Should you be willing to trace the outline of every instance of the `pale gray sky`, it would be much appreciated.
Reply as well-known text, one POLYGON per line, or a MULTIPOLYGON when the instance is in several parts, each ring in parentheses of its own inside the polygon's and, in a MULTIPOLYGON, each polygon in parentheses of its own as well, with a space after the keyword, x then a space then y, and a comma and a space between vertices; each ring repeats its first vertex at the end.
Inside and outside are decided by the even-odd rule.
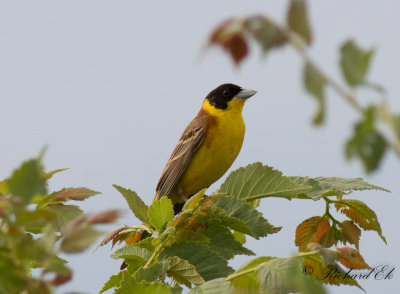
MULTIPOLYGON (((264 13, 283 21, 287 1, 126 1, 1 1, 0 6, 0 121, 2 140, 0 147, 0 177, 4 178, 24 159, 37 155, 44 145, 50 145, 44 161, 48 170, 67 167, 71 169, 50 180, 52 190, 67 186, 86 186, 104 193, 83 203, 82 207, 90 213, 110 208, 124 209, 127 213, 120 223, 137 224, 138 220, 131 216, 123 199, 111 185, 115 183, 134 190, 149 204, 152 200, 156 183, 163 167, 185 126, 197 112, 206 94, 221 83, 232 82, 259 92, 248 101, 243 113, 247 128, 244 145, 232 169, 257 161, 270 165, 289 175, 366 177, 369 182, 391 189, 392 194, 374 191, 355 193, 350 197, 364 201, 376 211, 389 245, 384 244, 375 232, 362 233, 360 251, 371 266, 384 264, 400 267, 398 223, 400 160, 391 153, 386 156, 381 169, 371 176, 366 176, 358 162, 346 162, 342 149, 358 115, 335 94, 328 90, 328 116, 326 125, 318 129, 311 126, 310 122, 316 106, 312 98, 305 94, 300 81, 301 62, 295 52, 288 48, 274 52, 263 58, 257 48, 251 47, 251 56, 238 70, 220 49, 212 49, 199 59, 200 52, 211 29, 228 17, 264 13)), ((377 48, 370 79, 387 87, 391 108, 399 113, 400 44, 398 35, 400 2, 396 1, 310 1, 315 42, 310 54, 333 76, 342 82, 338 68, 338 45, 347 38, 354 37, 361 46, 377 48)), ((281 232, 258 241, 249 240, 249 247, 259 255, 287 256, 295 252, 294 237, 295 228, 303 219, 323 213, 323 202, 264 199, 260 208, 272 224, 283 227, 281 232)), ((108 257, 111 252, 108 246, 93 253, 69 257, 74 271, 73 281, 59 291, 78 290, 96 294, 109 276, 118 272, 120 262, 108 257)), ((399 283, 398 268, 392 280, 378 281, 371 279, 360 282, 368 293, 396 293, 399 283)), ((359 289, 350 287, 331 287, 331 293, 361 293, 359 289)), ((362 91, 362 102, 372 101, 376 96, 362 91)), ((232 264, 237 266, 250 258, 240 256, 232 264)))

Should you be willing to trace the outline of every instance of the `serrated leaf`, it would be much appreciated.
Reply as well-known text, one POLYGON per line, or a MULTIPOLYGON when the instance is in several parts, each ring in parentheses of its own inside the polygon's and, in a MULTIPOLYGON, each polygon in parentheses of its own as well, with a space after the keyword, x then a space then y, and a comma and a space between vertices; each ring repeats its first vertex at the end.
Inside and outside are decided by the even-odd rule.
POLYGON ((383 191, 390 192, 390 191, 384 188, 370 184, 366 182, 361 178, 352 178, 330 177, 319 177, 315 178, 301 177, 291 177, 291 180, 297 183, 308 185, 312 187, 312 189, 306 192, 304 195, 313 199, 314 200, 318 200, 324 196, 333 196, 346 194, 349 192, 361 190, 379 190, 383 191))
POLYGON ((176 256, 182 259, 186 260, 195 267, 197 272, 201 275, 203 279, 207 281, 213 279, 224 277, 233 272, 233 269, 227 265, 227 261, 221 256, 216 252, 212 250, 208 247, 200 243, 194 242, 179 242, 181 243, 176 243, 164 249, 164 250, 159 256, 159 260, 165 259, 176 256))
POLYGON ((59 230, 72 220, 83 214, 83 211, 77 206, 73 205, 55 204, 51 204, 53 205, 49 205, 44 209, 55 213, 57 216, 56 220, 54 220, 53 224, 56 229, 59 230))
POLYGON ((365 262, 359 251, 350 247, 336 247, 335 250, 339 255, 339 261, 344 265, 349 268, 354 269, 371 269, 371 267, 367 264, 365 262))
POLYGON ((299 247, 299 251, 308 251, 306 246, 310 243, 320 243, 323 236, 329 231, 330 227, 329 220, 325 217, 323 218, 319 216, 314 216, 302 222, 296 229, 295 245, 299 247))
POLYGON ((363 288, 359 285, 357 281, 350 276, 346 275, 346 271, 344 271, 336 262, 335 264, 326 266, 320 256, 310 256, 303 259, 302 265, 304 273, 315 278, 317 280, 322 282, 326 284, 335 285, 339 285, 343 284, 345 285, 356 286, 363 290, 363 288))
POLYGON ((220 279, 214 279, 194 288, 190 290, 188 294, 232 294, 234 290, 233 286, 232 286, 231 282, 227 281, 223 278, 218 278, 220 279))
POLYGON ((197 207, 204 196, 206 189, 204 189, 202 190, 188 199, 185 203, 182 209, 182 211, 189 209, 194 209, 197 207))
POLYGON ((312 41, 312 35, 308 17, 307 9, 305 0, 291 0, 290 3, 287 16, 287 22, 289 27, 294 31, 300 35, 306 42, 306 43, 310 45, 312 41))
POLYGON ((196 230, 210 239, 210 243, 209 245, 211 249, 217 252, 226 259, 230 259, 237 255, 255 255, 255 253, 248 249, 242 246, 242 244, 235 240, 234 236, 228 228, 216 220, 211 219, 207 221, 208 227, 205 229, 196 230))
POLYGON ((150 282, 155 281, 161 276, 166 274, 167 267, 167 263, 163 262, 156 262, 151 265, 151 266, 147 268, 141 267, 139 269, 134 272, 133 277, 138 281, 145 281, 150 282))
POLYGON ((246 204, 246 202, 240 199, 235 198, 228 196, 222 196, 218 198, 213 200, 215 206, 224 209, 227 213, 228 216, 243 220, 250 229, 253 237, 257 238, 266 236, 270 234, 278 232, 282 228, 272 226, 262 215, 262 214, 252 207, 246 204))
POLYGON ((294 182, 288 177, 283 176, 281 172, 259 162, 244 166, 232 172, 218 190, 218 192, 225 193, 234 197, 248 201, 271 196, 277 197, 281 197, 289 199, 296 198, 300 194, 310 190, 312 187, 301 184, 298 184, 294 182))
POLYGON ((7 183, 10 193, 16 196, 20 196, 23 200, 25 204, 28 204, 35 195, 43 195, 47 193, 46 185, 46 181, 43 175, 43 169, 41 163, 38 159, 33 159, 26 161, 17 169, 13 173, 10 179, 8 179, 7 183))
POLYGON ((361 231, 352 221, 346 220, 340 223, 340 230, 346 239, 346 241, 350 243, 355 245, 358 250, 359 248, 359 243, 361 232, 361 231))
POLYGON ((347 158, 360 157, 366 172, 371 172, 377 169, 387 149, 387 144, 384 138, 375 128, 376 114, 376 109, 373 107, 369 107, 364 113, 363 118, 355 126, 353 136, 347 141, 345 150, 347 158))
POLYGON ((51 178, 53 178, 51 177, 55 174, 69 169, 70 168, 63 168, 61 169, 57 169, 49 172, 45 172, 44 175, 45 179, 47 180, 51 178))
POLYGON ((311 63, 307 62, 304 64, 303 75, 303 81, 305 88, 311 95, 317 99, 318 105, 318 111, 314 117, 313 122, 315 125, 319 125, 323 123, 325 116, 325 97, 324 93, 326 80, 324 76, 319 72, 311 63))
POLYGON ((250 228, 249 228, 245 222, 235 217, 230 216, 227 211, 226 211, 222 208, 212 205, 213 206, 208 206, 207 211, 208 214, 216 218, 221 220, 223 224, 229 227, 238 232, 249 235, 253 235, 250 228))
POLYGON ((133 191, 114 184, 113 186, 121 193, 127 202, 131 210, 138 219, 147 224, 149 224, 149 220, 147 214, 148 208, 147 206, 137 194, 133 191))
POLYGON ((364 83, 366 74, 369 68, 370 60, 374 52, 373 50, 363 50, 357 46, 353 40, 347 40, 341 47, 341 57, 340 62, 343 75, 347 83, 351 86, 356 86, 364 83))
POLYGON ((84 187, 79 187, 77 188, 70 188, 64 189, 51 200, 56 201, 62 201, 62 202, 70 200, 82 201, 90 197, 101 193, 84 187))
POLYGON ((287 36, 284 31, 268 18, 263 16, 256 16, 247 19, 244 24, 249 34, 260 44, 262 48, 265 53, 274 48, 280 47, 286 44, 288 40, 287 36))
POLYGON ((361 227, 365 230, 372 230, 376 231, 383 241, 387 244, 386 240, 382 233, 381 227, 378 221, 376 213, 371 209, 363 202, 358 200, 352 199, 346 199, 344 200, 339 200, 335 201, 335 205, 338 211, 344 214, 361 227))
POLYGON ((242 244, 245 244, 246 242, 246 235, 242 233, 237 231, 233 231, 233 235, 236 241, 237 241, 242 244))
POLYGON ((80 252, 86 249, 93 244, 102 233, 96 230, 89 226, 76 226, 78 227, 70 228, 64 232, 64 237, 61 243, 61 251, 68 253, 75 253, 80 252))
POLYGON ((168 197, 164 196, 159 200, 155 199, 148 209, 147 213, 150 221, 150 224, 154 227, 160 232, 167 222, 171 220, 174 216, 174 212, 172 202, 168 197))
POLYGON ((158 294, 172 294, 169 288, 166 284, 159 282, 153 282, 151 283, 143 281, 138 282, 125 271, 124 271, 122 283, 121 283, 120 287, 115 290, 114 294, 141 294, 145 293, 158 294))
POLYGON ((127 245, 117 250, 112 254, 111 255, 112 258, 117 259, 123 258, 136 259, 140 259, 146 261, 151 257, 151 255, 150 251, 142 247, 140 247, 136 245, 127 245))
POLYGON ((120 271, 118 274, 114 275, 112 275, 109 279, 103 286, 99 293, 101 294, 102 293, 112 288, 119 287, 121 284, 123 276, 124 271, 120 271))
POLYGON ((190 288, 191 284, 198 285, 203 284, 205 281, 196 270, 194 266, 187 261, 175 256, 169 258, 165 261, 168 265, 167 272, 169 276, 170 276, 180 283, 190 288))

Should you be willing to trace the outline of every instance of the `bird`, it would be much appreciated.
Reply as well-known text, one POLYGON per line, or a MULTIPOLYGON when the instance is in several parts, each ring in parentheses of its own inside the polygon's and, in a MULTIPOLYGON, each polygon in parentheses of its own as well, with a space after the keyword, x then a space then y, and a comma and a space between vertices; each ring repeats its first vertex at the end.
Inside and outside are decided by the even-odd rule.
POLYGON ((242 115, 242 110, 246 100, 256 94, 257 91, 245 89, 234 84, 227 83, 219 86, 213 90, 206 96, 198 113, 185 129, 167 162, 162 172, 156 187, 156 194, 154 199, 159 200, 162 196, 166 196, 173 202, 175 215, 179 213, 188 199, 198 192, 208 187, 222 177, 231 166, 241 150, 245 132, 245 125, 242 115))
MULTIPOLYGON (((245 125, 242 115, 242 110, 246 100, 256 94, 257 91, 245 89, 239 86, 229 83, 218 86, 206 96, 198 113, 185 129, 167 162, 162 172, 156 187, 155 200, 160 200, 161 196, 166 196, 172 201, 175 216, 180 213, 186 201, 192 196, 203 189, 207 188, 223 176, 233 163, 240 151, 243 143, 245 131, 245 125)), ((133 244, 152 235, 147 230, 139 230, 135 236, 133 244)), ((121 271, 128 266, 124 261, 120 267, 121 271)))

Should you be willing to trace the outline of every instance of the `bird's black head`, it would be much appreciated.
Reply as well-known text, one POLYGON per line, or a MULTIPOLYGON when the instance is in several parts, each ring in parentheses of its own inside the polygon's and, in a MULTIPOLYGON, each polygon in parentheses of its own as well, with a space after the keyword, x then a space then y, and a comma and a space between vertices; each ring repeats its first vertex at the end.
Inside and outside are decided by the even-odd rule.
POLYGON ((228 106, 228 102, 232 100, 238 93, 242 91, 242 88, 236 85, 232 84, 223 84, 218 87, 209 93, 206 98, 212 106, 213 106, 220 109, 226 109, 228 106))

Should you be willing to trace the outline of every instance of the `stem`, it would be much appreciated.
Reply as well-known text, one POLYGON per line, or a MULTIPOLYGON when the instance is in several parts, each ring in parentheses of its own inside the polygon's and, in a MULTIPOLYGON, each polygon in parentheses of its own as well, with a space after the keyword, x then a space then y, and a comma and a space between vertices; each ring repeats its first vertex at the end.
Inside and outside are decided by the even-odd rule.
MULTIPOLYGON (((364 112, 364 108, 359 104, 355 95, 353 91, 346 88, 342 86, 337 82, 326 74, 311 58, 308 54, 307 50, 307 46, 301 37, 296 33, 287 28, 280 25, 273 20, 269 18, 269 21, 274 24, 277 29, 286 36, 290 45, 298 52, 304 61, 312 65, 317 72, 322 76, 325 81, 337 94, 345 99, 357 112, 362 113, 364 112)), ((400 142, 397 140, 394 141, 389 139, 381 132, 378 129, 377 131, 382 137, 388 146, 394 151, 396 155, 400 158, 400 142)), ((387 100, 385 98, 386 93, 383 87, 377 84, 368 82, 364 85, 382 94, 383 100, 387 100)), ((392 127, 388 121, 381 118, 381 121, 392 127)), ((392 131, 396 134, 396 130, 391 127, 392 131)))
POLYGON ((144 266, 143 268, 145 269, 146 268, 150 267, 156 258, 157 256, 162 250, 164 246, 160 245, 159 245, 153 253, 149 260, 147 262, 144 266))
POLYGON ((229 275, 226 279, 228 281, 230 281, 237 278, 253 272, 259 267, 255 267, 255 268, 248 269, 240 272, 229 275))

